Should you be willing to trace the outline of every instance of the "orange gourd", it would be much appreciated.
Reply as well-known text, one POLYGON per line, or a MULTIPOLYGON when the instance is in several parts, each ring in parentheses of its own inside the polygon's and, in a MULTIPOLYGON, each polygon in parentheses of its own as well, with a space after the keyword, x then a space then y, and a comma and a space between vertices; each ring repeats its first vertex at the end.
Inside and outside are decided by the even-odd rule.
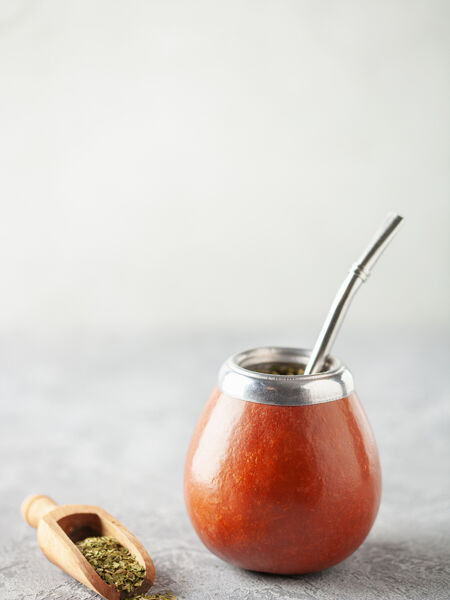
POLYGON ((282 405, 260 403, 234 397, 216 388, 209 399, 197 424, 188 451, 185 468, 184 489, 187 510, 195 530, 206 547, 222 559, 245 569, 280 574, 298 574, 316 571, 335 565, 354 552, 366 537, 375 519, 380 502, 381 478, 377 447, 368 421, 355 391, 339 399, 310 404, 282 405))

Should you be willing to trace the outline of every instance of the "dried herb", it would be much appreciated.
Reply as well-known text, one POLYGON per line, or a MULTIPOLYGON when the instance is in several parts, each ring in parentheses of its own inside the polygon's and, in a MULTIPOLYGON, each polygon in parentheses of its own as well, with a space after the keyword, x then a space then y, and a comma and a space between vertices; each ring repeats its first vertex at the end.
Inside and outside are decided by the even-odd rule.
POLYGON ((164 594, 159 593, 147 595, 140 595, 134 596, 129 600, 177 600, 176 596, 175 596, 168 591, 167 590, 164 594))
POLYGON ((304 375, 304 367, 299 365, 295 363, 262 363, 251 367, 251 370, 262 373, 278 375, 304 375))
POLYGON ((107 536, 87 537, 76 544, 78 548, 97 573, 107 584, 115 586, 120 591, 132 592, 137 587, 141 585, 144 579, 145 569, 128 550, 115 539, 107 536))

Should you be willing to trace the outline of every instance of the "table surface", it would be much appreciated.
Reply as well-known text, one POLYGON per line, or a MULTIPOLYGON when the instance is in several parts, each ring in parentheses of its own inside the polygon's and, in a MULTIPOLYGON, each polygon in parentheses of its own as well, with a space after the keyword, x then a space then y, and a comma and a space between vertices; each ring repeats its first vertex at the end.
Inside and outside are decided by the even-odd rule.
POLYGON ((230 353, 267 342, 295 346, 293 335, 210 332, 206 334, 72 337, 63 341, 4 335, 0 343, 1 475, 0 597, 4 600, 85 600, 98 597, 45 559, 38 548, 35 532, 20 519, 19 502, 29 493, 46 493, 62 504, 79 503, 100 505, 120 519, 142 542, 154 560, 157 574, 154 592, 170 589, 179 599, 194 600, 304 600, 448 599, 450 594, 450 449, 449 354, 445 336, 407 332, 385 335, 380 332, 341 335, 338 353, 352 369, 359 393, 374 429, 380 450, 384 483, 381 509, 369 537, 355 553, 341 564, 318 574, 293 577, 272 576, 235 569, 208 552, 198 540, 186 516, 182 495, 182 474, 184 458, 190 435, 215 378, 219 365, 230 353))

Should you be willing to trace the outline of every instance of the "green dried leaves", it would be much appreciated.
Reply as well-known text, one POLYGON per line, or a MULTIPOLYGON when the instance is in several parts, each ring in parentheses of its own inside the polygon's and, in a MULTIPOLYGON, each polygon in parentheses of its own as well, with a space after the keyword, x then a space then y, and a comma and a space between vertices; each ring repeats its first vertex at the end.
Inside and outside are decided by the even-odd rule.
POLYGON ((167 591, 168 592, 166 592, 162 594, 161 593, 146 595, 138 595, 131 598, 130 600, 177 600, 177 599, 174 595, 167 591))
POLYGON ((304 375, 304 368, 295 363, 262 363, 251 367, 251 370, 262 373, 278 375, 304 375))
MULTIPOLYGON (((100 536, 96 537, 89 537, 75 544, 97 573, 107 584, 115 586, 120 591, 131 592, 142 584, 144 579, 145 571, 144 567, 138 562, 128 549, 121 545, 118 541, 111 537, 105 536, 100 536)), ((137 596, 137 598, 145 598, 145 596, 137 596)))

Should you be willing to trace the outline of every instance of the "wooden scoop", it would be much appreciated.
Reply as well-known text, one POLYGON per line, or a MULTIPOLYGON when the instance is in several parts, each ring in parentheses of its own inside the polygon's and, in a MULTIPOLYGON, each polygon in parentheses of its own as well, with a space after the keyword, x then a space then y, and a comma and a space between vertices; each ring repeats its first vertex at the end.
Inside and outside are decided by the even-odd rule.
POLYGON ((78 505, 80 504, 59 506, 50 498, 44 495, 31 495, 24 500, 21 507, 22 516, 28 524, 37 529, 38 542, 42 551, 48 559, 70 575, 108 600, 122 600, 138 594, 143 594, 153 585, 155 574, 153 562, 140 542, 116 519, 101 508, 96 506, 78 505), (144 582, 131 592, 118 591, 115 587, 107 584, 96 572, 77 547, 75 543, 87 537, 103 535, 113 537, 128 550, 145 569, 144 582))

